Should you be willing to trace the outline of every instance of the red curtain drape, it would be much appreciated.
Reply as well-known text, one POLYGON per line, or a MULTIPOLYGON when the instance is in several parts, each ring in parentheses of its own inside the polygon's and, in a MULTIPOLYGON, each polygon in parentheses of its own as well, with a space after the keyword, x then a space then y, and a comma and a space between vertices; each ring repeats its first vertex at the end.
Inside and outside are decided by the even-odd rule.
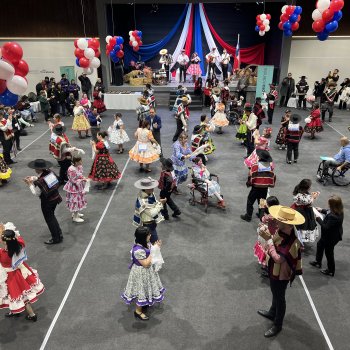
POLYGON ((191 13, 190 17, 189 26, 188 32, 185 45, 185 52, 188 57, 190 57, 191 51, 192 42, 193 34, 193 26, 194 8, 194 4, 191 9, 191 13))
MULTIPOLYGON (((260 44, 245 48, 240 48, 240 63, 263 65, 264 63, 264 57, 265 43, 260 44)), ((229 54, 235 55, 235 47, 231 46, 224 41, 217 33, 211 23, 208 17, 203 4, 202 5, 203 11, 205 15, 208 25, 214 37, 221 46, 226 49, 229 54)))

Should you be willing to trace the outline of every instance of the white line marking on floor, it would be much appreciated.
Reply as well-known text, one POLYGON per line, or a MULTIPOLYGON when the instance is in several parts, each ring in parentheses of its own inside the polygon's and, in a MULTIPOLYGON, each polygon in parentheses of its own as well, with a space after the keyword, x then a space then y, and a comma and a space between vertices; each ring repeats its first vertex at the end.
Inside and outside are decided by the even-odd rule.
POLYGON ((44 350, 46 346, 52 332, 66 302, 74 285, 74 284, 82 266, 88 254, 96 236, 102 222, 108 210, 114 196, 126 169, 130 160, 129 157, 122 171, 122 176, 118 181, 113 191, 99 220, 87 247, 76 269, 68 288, 60 305, 54 317, 43 341, 40 347, 40 350, 44 350))
POLYGON ((340 132, 335 128, 333 126, 326 122, 323 122, 339 134, 344 137, 346 136, 340 132))
POLYGON ((18 155, 21 153, 34 143, 47 133, 50 129, 48 129, 44 132, 34 140, 22 149, 20 150, 22 151, 17 152, 17 156, 18 155))
POLYGON ((308 289, 306 285, 302 276, 299 276, 299 278, 302 284, 306 294, 311 306, 317 321, 325 339, 330 350, 334 350, 334 349, 329 338, 321 320, 319 316, 316 308, 313 301, 308 289))

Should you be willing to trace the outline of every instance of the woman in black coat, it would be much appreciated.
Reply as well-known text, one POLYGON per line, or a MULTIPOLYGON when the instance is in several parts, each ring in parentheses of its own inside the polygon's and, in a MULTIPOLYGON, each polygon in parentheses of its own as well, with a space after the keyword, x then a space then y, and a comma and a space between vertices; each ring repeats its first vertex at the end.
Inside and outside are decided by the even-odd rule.
POLYGON ((342 198, 336 196, 331 196, 328 202, 329 206, 329 210, 325 209, 317 208, 318 211, 325 215, 323 220, 319 217, 316 218, 316 221, 320 224, 321 228, 321 237, 317 244, 316 260, 309 263, 316 267, 321 268, 322 264, 323 253, 325 253, 327 260, 327 269, 321 270, 321 273, 328 275, 333 277, 335 272, 334 248, 337 243, 342 240, 343 230, 343 219, 344 219, 342 198))

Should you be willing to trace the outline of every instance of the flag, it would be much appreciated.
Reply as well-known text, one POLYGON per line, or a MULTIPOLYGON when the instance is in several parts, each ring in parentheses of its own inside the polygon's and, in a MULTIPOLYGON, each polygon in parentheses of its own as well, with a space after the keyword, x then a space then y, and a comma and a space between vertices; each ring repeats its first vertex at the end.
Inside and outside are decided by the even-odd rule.
POLYGON ((239 42, 240 36, 238 33, 238 38, 235 52, 234 63, 234 69, 240 69, 240 44, 239 42))

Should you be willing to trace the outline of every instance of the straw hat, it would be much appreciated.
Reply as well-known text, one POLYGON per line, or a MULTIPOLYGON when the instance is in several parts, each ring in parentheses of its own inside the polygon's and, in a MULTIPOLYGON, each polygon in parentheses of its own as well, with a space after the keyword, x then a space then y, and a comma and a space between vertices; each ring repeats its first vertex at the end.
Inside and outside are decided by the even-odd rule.
POLYGON ((161 55, 165 55, 169 52, 168 51, 167 49, 164 49, 160 50, 159 54, 161 55))
POLYGON ((181 98, 182 102, 183 103, 188 104, 189 100, 188 97, 184 96, 181 98))
POLYGON ((216 95, 220 95, 221 91, 222 90, 218 87, 214 87, 212 90, 212 93, 216 95))
POLYGON ((144 105, 148 105, 148 104, 147 100, 143 97, 139 98, 138 97, 138 101, 140 102, 140 104, 144 105))
POLYGON ((278 221, 291 225, 299 225, 304 224, 305 220, 304 216, 295 210, 289 207, 278 205, 273 206, 269 207, 269 212, 272 217, 278 221))
POLYGON ((144 178, 135 182, 134 185, 137 188, 142 190, 145 189, 153 189, 157 187, 159 183, 157 180, 153 179, 150 177, 146 178, 144 178))

